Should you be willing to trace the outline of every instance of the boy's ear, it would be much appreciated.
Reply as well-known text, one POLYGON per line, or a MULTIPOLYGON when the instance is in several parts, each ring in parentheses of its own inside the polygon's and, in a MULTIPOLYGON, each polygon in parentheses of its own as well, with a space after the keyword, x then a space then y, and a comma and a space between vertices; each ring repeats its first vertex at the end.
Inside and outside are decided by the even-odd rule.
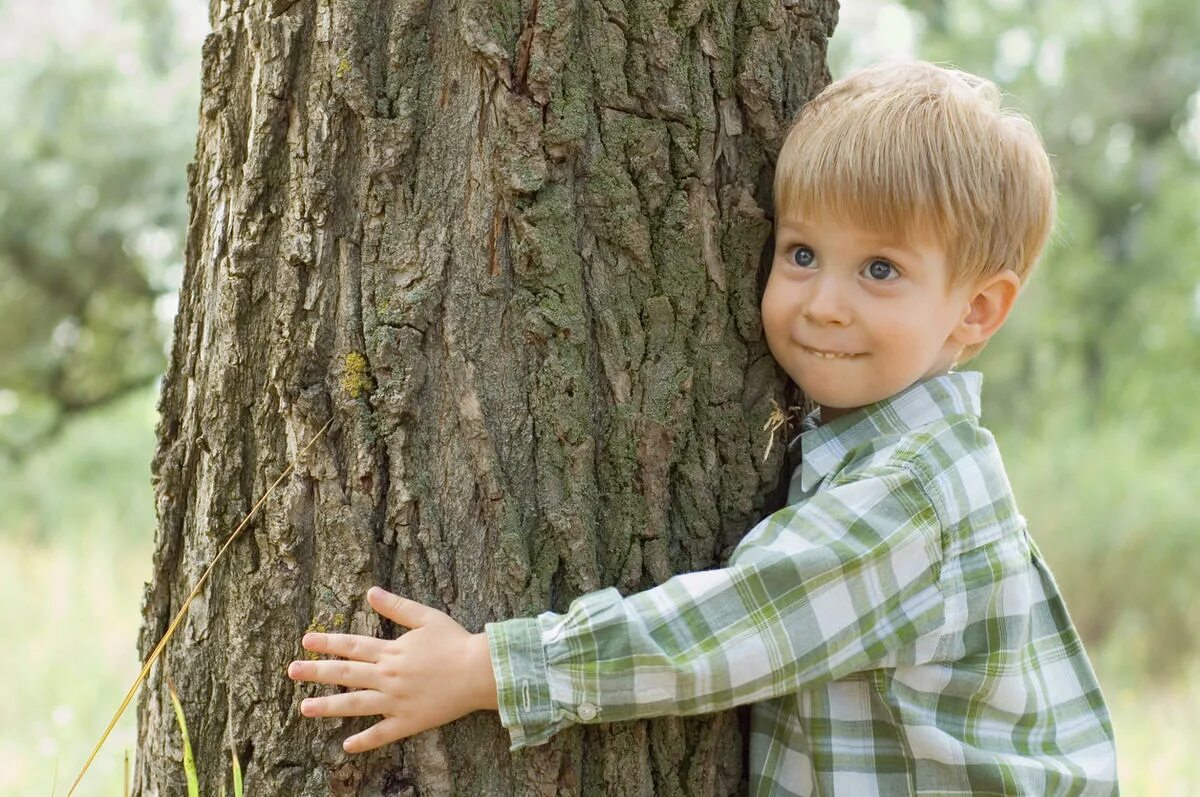
POLYGON ((1021 288, 1020 279, 1012 269, 1006 269, 976 284, 970 297, 967 311, 953 334, 955 341, 965 347, 981 343, 989 339, 1005 322, 1014 305, 1021 288))

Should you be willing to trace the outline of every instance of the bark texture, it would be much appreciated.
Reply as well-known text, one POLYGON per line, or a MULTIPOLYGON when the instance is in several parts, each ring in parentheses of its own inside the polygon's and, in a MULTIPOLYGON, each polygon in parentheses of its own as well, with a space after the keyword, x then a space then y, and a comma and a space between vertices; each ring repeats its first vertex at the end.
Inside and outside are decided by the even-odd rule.
POLYGON ((147 655, 224 539, 302 446, 332 415, 335 422, 224 558, 140 695, 136 795, 184 794, 180 746, 163 676, 172 677, 187 715, 204 795, 231 792, 228 747, 236 746, 250 795, 725 795, 741 789, 743 744, 736 713, 572 728, 540 747, 512 754, 495 714, 482 713, 371 754, 347 757, 339 742, 369 722, 301 719, 298 701, 318 688, 293 684, 283 675, 305 629, 389 634, 365 604, 364 591, 374 583, 442 608, 475 632, 490 620, 564 609, 575 596, 610 584, 631 593, 685 571, 717 566, 766 507, 779 475, 781 446, 763 463, 763 423, 784 384, 762 341, 758 312, 775 153, 793 113, 828 80, 824 49, 836 17, 835 0, 262 0, 212 0, 196 158, 192 165, 185 276, 170 368, 163 386, 154 472, 158 518, 154 579, 145 592, 141 654, 147 655))

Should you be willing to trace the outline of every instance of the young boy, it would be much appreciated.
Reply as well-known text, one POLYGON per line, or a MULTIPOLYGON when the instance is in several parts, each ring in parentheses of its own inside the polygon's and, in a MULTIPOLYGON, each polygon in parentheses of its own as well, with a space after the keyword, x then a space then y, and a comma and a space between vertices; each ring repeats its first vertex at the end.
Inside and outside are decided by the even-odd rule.
POLYGON ((624 597, 611 588, 582 596, 564 613, 487 624, 484 633, 470 634, 444 613, 374 588, 367 595, 374 610, 411 630, 394 641, 347 635, 306 634, 303 647, 349 660, 291 663, 290 677, 360 690, 302 701, 304 716, 385 716, 377 725, 345 741, 347 751, 364 751, 482 709, 498 710, 515 748, 538 744, 570 724, 708 712, 754 702, 750 739, 751 793, 758 795, 1116 794, 1113 730, 1098 684, 1051 575, 1019 514, 994 439, 979 423, 981 374, 951 369, 975 354, 1004 323, 1051 230, 1055 201, 1052 170, 1035 129, 1022 118, 1000 109, 998 89, 977 77, 923 63, 877 65, 835 82, 803 109, 785 140, 776 166, 776 253, 762 303, 763 330, 774 358, 819 409, 804 420, 787 505, 750 530, 724 568, 679 575, 654 589, 624 597))

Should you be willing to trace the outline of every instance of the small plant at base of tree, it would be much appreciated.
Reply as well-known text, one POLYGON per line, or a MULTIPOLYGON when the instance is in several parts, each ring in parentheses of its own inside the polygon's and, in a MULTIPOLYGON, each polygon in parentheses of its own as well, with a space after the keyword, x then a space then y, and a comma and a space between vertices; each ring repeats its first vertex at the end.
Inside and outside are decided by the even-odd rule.
MULTIPOLYGON (((183 765, 187 783, 188 797, 199 797, 199 787, 195 761, 189 738, 185 717, 182 706, 172 682, 167 678, 167 685, 182 739, 183 753, 183 765)), ((242 774, 235 747, 231 742, 230 747, 234 797, 244 797, 242 774)), ((225 788, 223 783, 220 792, 221 797, 225 797, 225 788)))

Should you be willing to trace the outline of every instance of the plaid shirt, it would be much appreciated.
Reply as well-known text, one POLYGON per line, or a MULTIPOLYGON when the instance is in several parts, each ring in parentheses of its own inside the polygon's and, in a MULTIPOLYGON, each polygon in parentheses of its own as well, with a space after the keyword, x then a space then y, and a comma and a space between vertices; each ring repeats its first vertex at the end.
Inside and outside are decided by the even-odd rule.
POLYGON ((751 702, 750 789, 752 795, 1109 795, 1117 793, 1113 729, 1099 686, 1052 576, 1019 515, 993 436, 979 425, 981 374, 954 372, 919 382, 890 398, 820 426, 810 415, 799 438, 804 460, 791 477, 789 505, 766 518, 745 535, 726 567, 674 576, 658 587, 625 597, 612 587, 581 596, 565 611, 486 625, 503 724, 510 731, 512 750, 541 743, 569 724, 712 712, 751 702))

